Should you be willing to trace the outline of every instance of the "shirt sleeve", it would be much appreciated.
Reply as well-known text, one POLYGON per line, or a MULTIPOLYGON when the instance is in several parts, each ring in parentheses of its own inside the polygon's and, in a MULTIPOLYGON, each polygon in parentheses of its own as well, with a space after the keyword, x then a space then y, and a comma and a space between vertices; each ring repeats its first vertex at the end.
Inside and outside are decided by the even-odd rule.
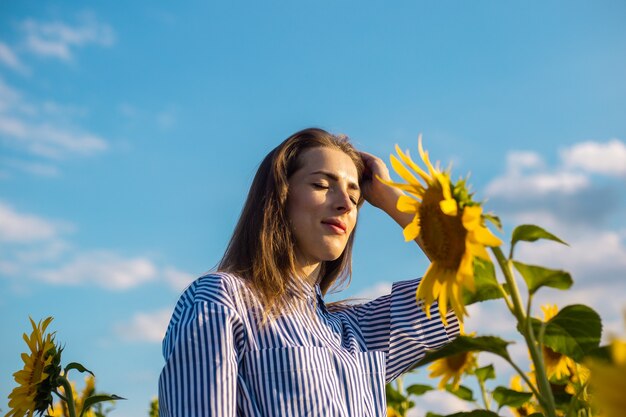
POLYGON ((431 307, 431 319, 428 319, 420 304, 416 302, 415 294, 421 278, 393 283, 391 293, 378 298, 355 308, 356 318, 368 350, 383 350, 386 354, 386 382, 390 382, 408 370, 425 356, 426 351, 440 348, 453 340, 459 333, 459 323, 452 310, 446 316, 448 326, 444 326, 439 314, 438 304, 435 302, 431 307))
POLYGON ((236 402, 238 371, 238 354, 236 346, 236 335, 241 325, 241 320, 234 310, 222 304, 210 302, 196 302, 181 310, 176 321, 171 323, 164 344, 164 354, 166 362, 159 380, 159 404, 161 417, 202 417, 215 416, 234 417, 236 413, 236 402))

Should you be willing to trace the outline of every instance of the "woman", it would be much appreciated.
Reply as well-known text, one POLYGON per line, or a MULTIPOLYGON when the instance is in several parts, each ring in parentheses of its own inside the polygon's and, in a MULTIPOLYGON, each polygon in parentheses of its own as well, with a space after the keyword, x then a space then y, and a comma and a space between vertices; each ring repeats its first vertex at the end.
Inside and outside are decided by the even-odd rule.
POLYGON ((389 173, 382 160, 364 152, 357 152, 345 137, 335 136, 320 129, 306 129, 291 136, 267 155, 258 169, 238 223, 217 272, 198 278, 184 293, 176 306, 163 343, 163 350, 166 363, 158 383, 161 417, 224 416, 385 416, 385 384, 409 369, 430 349, 438 348, 452 340, 460 332, 456 318, 450 312, 446 328, 435 313, 429 321, 414 299, 419 279, 394 283, 391 294, 361 305, 326 305, 322 296, 330 289, 350 278, 352 249, 359 206, 365 201, 383 210, 403 227, 412 219, 396 210, 396 203, 400 191, 382 184, 375 176, 389 180, 389 173))

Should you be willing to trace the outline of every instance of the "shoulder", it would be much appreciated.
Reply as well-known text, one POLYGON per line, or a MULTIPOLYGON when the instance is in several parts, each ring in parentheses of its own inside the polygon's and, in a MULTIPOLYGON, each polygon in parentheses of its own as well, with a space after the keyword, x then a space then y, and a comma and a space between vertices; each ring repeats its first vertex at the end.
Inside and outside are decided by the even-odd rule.
POLYGON ((230 274, 222 272, 212 272, 201 276, 191 283, 181 295, 175 307, 171 317, 170 326, 192 319, 193 316, 197 315, 199 310, 205 309, 210 306, 211 310, 218 311, 229 316, 244 316, 245 306, 241 299, 246 299, 245 295, 249 293, 246 282, 240 277, 230 274))
POLYGON ((227 324, 240 327, 242 323, 242 310, 241 294, 246 284, 242 279, 233 275, 220 272, 212 272, 201 276, 191 283, 180 297, 175 307, 170 320, 163 343, 163 353, 166 358, 170 355, 174 346, 180 339, 180 334, 192 329, 192 333, 197 332, 200 326, 208 326, 212 331, 216 331, 227 324))
POLYGON ((189 305, 200 303, 212 303, 222 305, 234 310, 237 303, 237 299, 244 293, 249 291, 246 282, 238 276, 229 273, 221 272, 211 272, 197 278, 185 291, 181 296, 179 302, 189 305))
POLYGON ((246 284, 243 279, 237 276, 223 272, 211 272, 196 278, 181 296, 181 299, 191 304, 205 302, 209 303, 222 304, 231 307, 235 298, 239 296, 241 292, 246 290, 246 284))

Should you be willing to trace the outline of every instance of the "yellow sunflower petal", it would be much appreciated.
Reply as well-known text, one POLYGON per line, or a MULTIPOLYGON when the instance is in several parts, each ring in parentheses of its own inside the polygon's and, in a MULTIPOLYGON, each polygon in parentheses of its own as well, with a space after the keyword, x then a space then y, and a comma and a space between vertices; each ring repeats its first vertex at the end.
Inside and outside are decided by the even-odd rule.
POLYGON ((392 167, 401 178, 407 182, 411 184, 420 184, 419 180, 393 155, 391 155, 390 158, 392 167))
POLYGON ((469 239, 474 241, 483 245, 495 247, 495 246, 499 246, 503 243, 499 238, 492 234, 490 230, 483 226, 480 226, 468 234, 469 239))
POLYGON ((465 206, 463 210, 462 218, 462 222, 465 229, 469 231, 473 231, 475 229, 480 226, 480 223, 482 211, 482 207, 477 205, 475 206, 465 206))
POLYGON ((422 144, 422 137, 421 133, 418 137, 418 148, 420 156, 423 161, 426 165, 429 170, 430 176, 434 177, 437 172, 430 161, 429 157, 428 152, 424 151, 422 144))
POLYGON ((420 202, 415 199, 405 195, 403 195, 398 198, 397 205, 398 210, 404 213, 417 213, 421 204, 420 202))
POLYGON ((433 263, 431 263, 427 270, 418 287, 416 293, 416 298, 418 302, 422 301, 423 305, 423 309, 429 320, 431 318, 430 309, 431 305, 435 298, 433 295, 435 285, 439 285, 437 281, 433 275, 435 268, 433 263))
MULTIPOLYGON (((472 252, 466 249, 465 253, 463 255, 457 272, 457 276, 461 281, 465 281, 469 276, 473 277, 474 270, 473 265, 473 257, 472 252)), ((472 291, 474 291, 474 288, 468 288, 472 291)))
POLYGON ((473 243, 468 239, 466 242, 466 247, 469 252, 474 256, 476 256, 488 261, 490 261, 490 257, 484 245, 480 244, 473 243))
POLYGON ((402 161, 408 166, 412 169, 427 183, 430 181, 430 176, 420 167, 412 160, 410 156, 408 151, 404 153, 396 143, 395 149, 402 161))
POLYGON ((413 221, 406 226, 403 230, 405 241, 410 241, 416 239, 419 235, 421 229, 420 224, 420 219, 418 215, 414 216, 413 221))
POLYGON ((440 201, 440 207, 443 213, 450 216, 456 216, 457 214, 457 208, 458 206, 456 200, 452 199, 446 199, 448 200, 444 200, 440 201))
POLYGON ((626 365, 626 341, 616 339, 611 342, 611 352, 613 360, 616 364, 621 365, 626 365))
POLYGON ((441 319, 444 325, 444 326, 448 326, 447 319, 446 321, 447 307, 447 301, 449 284, 444 286, 442 286, 440 293, 438 302, 439 304, 438 306, 441 319))
POLYGON ((460 291, 460 287, 457 285, 451 285, 451 295, 450 299, 451 305, 457 317, 461 317, 468 314, 462 302, 460 291))
POLYGON ((437 173, 435 176, 436 179, 439 183, 442 189, 443 196, 445 200, 447 200, 452 199, 451 184, 449 179, 445 174, 441 173, 437 173))
POLYGON ((422 197, 424 192, 424 188, 419 184, 409 184, 397 183, 383 179, 376 174, 376 178, 381 182, 389 186, 397 188, 410 193, 418 198, 422 197))

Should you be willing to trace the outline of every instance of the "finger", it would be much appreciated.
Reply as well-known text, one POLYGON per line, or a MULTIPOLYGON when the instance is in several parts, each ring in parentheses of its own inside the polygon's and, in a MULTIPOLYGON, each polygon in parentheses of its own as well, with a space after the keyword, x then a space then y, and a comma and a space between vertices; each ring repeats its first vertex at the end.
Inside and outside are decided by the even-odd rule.
POLYGON ((382 161, 381 159, 370 153, 362 151, 359 151, 361 157, 365 163, 369 165, 369 164, 374 163, 378 161, 382 161))
POLYGON ((385 179, 389 179, 389 172, 387 166, 383 160, 372 154, 366 152, 360 151, 361 156, 365 166, 367 174, 371 177, 377 175, 385 179))

